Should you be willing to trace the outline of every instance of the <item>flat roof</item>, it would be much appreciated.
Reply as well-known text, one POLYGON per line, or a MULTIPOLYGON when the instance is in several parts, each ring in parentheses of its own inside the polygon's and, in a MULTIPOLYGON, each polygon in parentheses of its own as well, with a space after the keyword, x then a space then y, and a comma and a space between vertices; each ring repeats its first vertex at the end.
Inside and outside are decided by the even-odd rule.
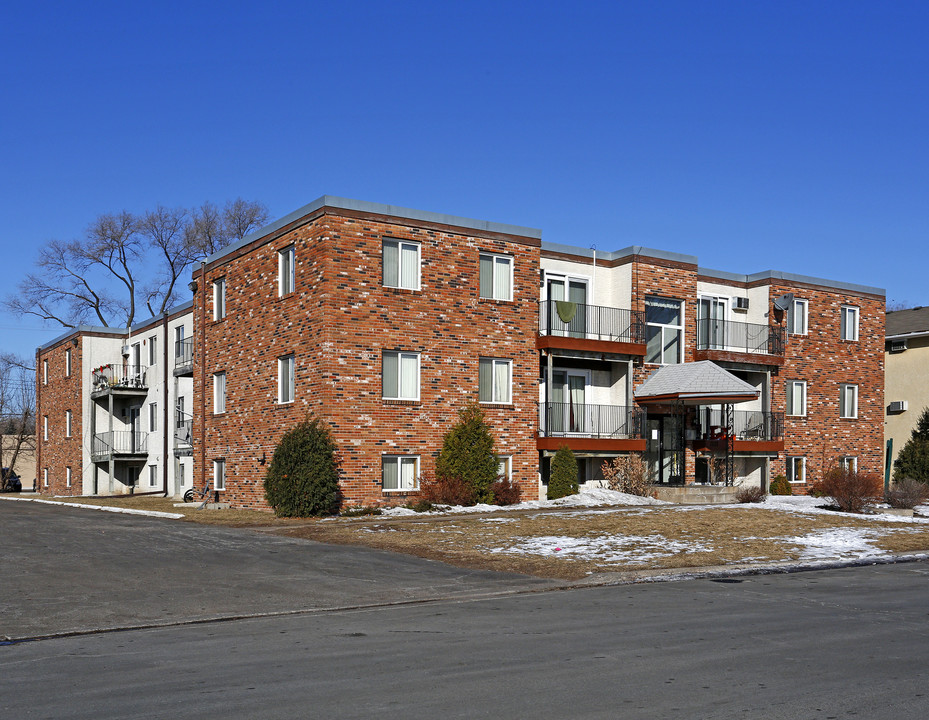
POLYGON ((206 264, 210 264, 235 251, 307 216, 325 207, 354 211, 474 230, 491 233, 512 235, 541 240, 542 231, 539 229, 413 209, 392 205, 344 198, 328 195, 323 195, 310 203, 261 228, 204 259, 206 264))

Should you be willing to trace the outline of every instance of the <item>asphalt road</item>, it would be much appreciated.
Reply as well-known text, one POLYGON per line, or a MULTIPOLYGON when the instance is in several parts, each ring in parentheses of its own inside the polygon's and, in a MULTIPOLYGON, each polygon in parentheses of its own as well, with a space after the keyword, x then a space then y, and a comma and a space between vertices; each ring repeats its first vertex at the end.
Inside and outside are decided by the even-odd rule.
MULTIPOLYGON (((0 717, 21 718, 369 718, 846 718, 923 718, 929 714, 929 568, 925 562, 750 577, 727 581, 699 580, 567 590, 520 586, 529 592, 480 598, 480 594, 502 586, 476 578, 466 594, 416 604, 375 606, 357 610, 317 609, 300 614, 93 634, 0 646, 0 717)), ((317 555, 353 550, 314 546, 317 555)), ((0 503, 0 528, 9 521, 0 503)))

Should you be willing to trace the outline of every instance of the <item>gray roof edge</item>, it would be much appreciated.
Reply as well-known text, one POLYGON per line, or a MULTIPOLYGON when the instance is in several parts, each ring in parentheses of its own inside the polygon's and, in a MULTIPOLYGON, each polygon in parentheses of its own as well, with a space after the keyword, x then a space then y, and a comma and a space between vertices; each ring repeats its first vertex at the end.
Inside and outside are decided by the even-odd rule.
MULTIPOLYGON (((130 328, 120 327, 116 328, 104 326, 81 325, 71 329, 36 348, 37 352, 47 349, 72 336, 90 333, 112 335, 116 336, 127 335, 137 330, 150 325, 154 322, 162 320, 160 315, 134 324, 130 328)), ((193 300, 173 306, 165 311, 169 315, 189 309, 193 310, 193 300)))
POLYGON ((543 232, 539 229, 503 223, 481 220, 366 201, 323 195, 310 203, 261 228, 206 258, 204 262, 211 263, 304 217, 324 207, 328 207, 363 212, 488 232, 519 236, 540 240, 543 232))
MULTIPOLYGON (((610 261, 638 255, 695 265, 698 259, 696 256, 677 253, 639 246, 630 246, 614 251, 596 251, 597 258, 610 261)), ((594 252, 593 248, 586 248, 565 244, 543 241, 542 246, 543 251, 557 252, 576 255, 593 259, 594 252)))
POLYGON ((915 331, 885 335, 885 339, 888 340, 905 339, 910 338, 925 337, 929 336, 929 330, 925 330, 921 331, 915 331))
POLYGON ((768 270, 747 276, 747 281, 752 282, 758 280, 777 280, 817 285, 847 291, 858 294, 870 294, 886 296, 886 289, 853 283, 778 271, 768 270))

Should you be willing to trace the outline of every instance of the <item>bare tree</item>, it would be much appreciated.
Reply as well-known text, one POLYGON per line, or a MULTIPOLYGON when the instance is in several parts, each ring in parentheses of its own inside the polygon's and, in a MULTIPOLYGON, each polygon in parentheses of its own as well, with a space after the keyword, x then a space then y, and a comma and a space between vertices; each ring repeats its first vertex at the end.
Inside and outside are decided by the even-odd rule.
POLYGON ((22 359, 9 355, 1 355, 0 360, 0 487, 5 484, 9 476, 15 472, 17 462, 24 453, 35 452, 35 383, 34 368, 30 368, 22 359))
POLYGON ((208 202, 193 211, 158 207, 139 216, 126 212, 99 215, 88 227, 83 238, 67 242, 53 240, 40 248, 36 272, 30 274, 19 284, 17 292, 4 299, 3 304, 14 313, 34 316, 65 327, 74 327, 86 322, 109 326, 130 326, 137 318, 137 311, 144 305, 153 317, 177 302, 178 283, 197 259, 209 255, 258 228, 268 220, 267 210, 262 204, 238 199, 227 203, 222 210, 208 202))

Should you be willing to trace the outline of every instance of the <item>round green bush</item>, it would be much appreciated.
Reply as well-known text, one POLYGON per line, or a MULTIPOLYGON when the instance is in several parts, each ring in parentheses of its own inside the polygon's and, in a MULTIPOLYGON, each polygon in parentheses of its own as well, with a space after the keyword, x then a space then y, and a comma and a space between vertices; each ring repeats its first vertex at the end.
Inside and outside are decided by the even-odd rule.
POLYGON ((770 483, 769 492, 772 495, 785 495, 787 496, 792 495, 792 489, 789 480, 784 475, 779 475, 772 479, 770 483))
POLYGON ((335 457, 336 446, 329 427, 320 419, 312 416, 284 434, 275 450, 264 483, 266 500, 279 517, 305 517, 332 514, 338 510, 340 500, 337 465, 335 457))
POLYGON ((578 466, 573 452, 565 445, 558 450, 552 461, 550 477, 548 486, 547 499, 552 500, 578 493, 579 488, 578 477, 578 466))

